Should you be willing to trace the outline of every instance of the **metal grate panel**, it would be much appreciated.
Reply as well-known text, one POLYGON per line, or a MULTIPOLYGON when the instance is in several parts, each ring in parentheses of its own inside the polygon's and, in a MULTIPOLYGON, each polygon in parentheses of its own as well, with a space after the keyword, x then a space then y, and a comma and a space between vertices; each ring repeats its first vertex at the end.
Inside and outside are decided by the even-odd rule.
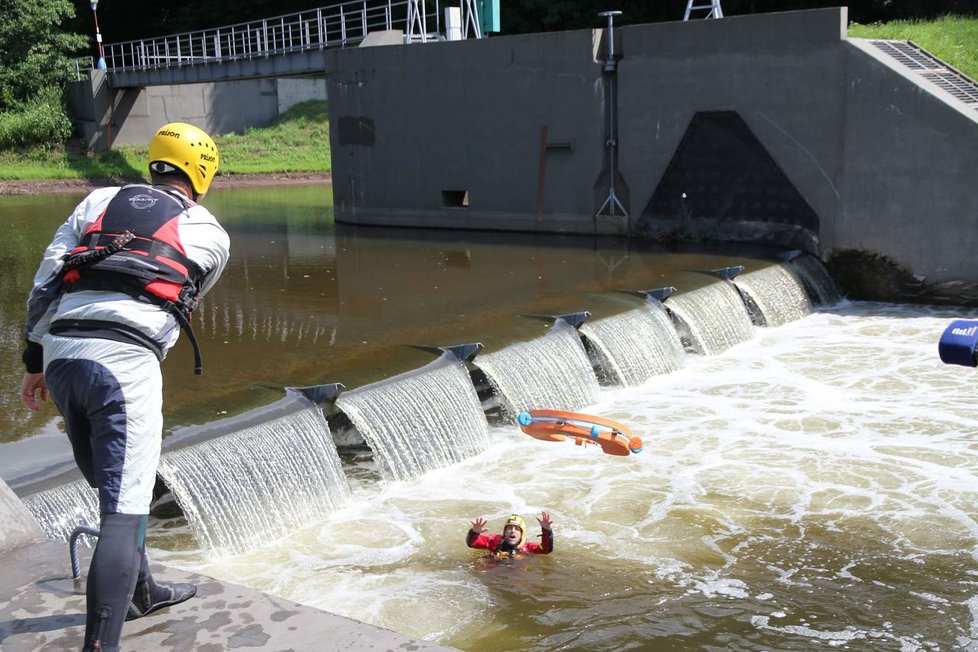
POLYGON ((899 63, 916 72, 925 79, 933 83, 959 100, 968 104, 974 104, 978 111, 978 83, 910 42, 896 41, 871 41, 872 44, 899 63))

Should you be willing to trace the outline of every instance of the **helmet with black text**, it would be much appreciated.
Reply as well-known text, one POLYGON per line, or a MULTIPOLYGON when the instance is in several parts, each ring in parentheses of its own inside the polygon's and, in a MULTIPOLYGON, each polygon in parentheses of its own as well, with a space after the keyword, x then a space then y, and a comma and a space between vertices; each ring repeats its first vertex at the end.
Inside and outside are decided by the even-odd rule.
POLYGON ((219 155, 217 147, 209 135, 191 124, 175 122, 166 124, 159 129, 149 144, 149 166, 151 171, 164 175, 178 171, 186 175, 192 185, 196 195, 201 196, 206 193, 217 171, 219 164, 219 155))

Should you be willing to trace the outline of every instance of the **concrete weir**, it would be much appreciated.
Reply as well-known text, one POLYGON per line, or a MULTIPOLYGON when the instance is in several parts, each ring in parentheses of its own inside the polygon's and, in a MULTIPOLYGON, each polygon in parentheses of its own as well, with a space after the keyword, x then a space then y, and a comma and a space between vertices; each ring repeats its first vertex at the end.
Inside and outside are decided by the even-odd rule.
MULTIPOLYGON (((199 594, 189 601, 125 624, 123 632, 122 650, 216 650, 239 649, 316 651, 331 650, 402 650, 435 651, 451 649, 412 639, 387 630, 262 593, 254 589, 155 565, 154 570, 162 580, 196 583, 199 594)), ((0 479, 0 601, 0 645, 5 652, 32 652, 36 650, 81 650, 85 626, 85 582, 72 580, 67 545, 46 540, 28 512, 9 487, 0 479)), ((87 568, 88 556, 82 553, 82 568, 87 568)))

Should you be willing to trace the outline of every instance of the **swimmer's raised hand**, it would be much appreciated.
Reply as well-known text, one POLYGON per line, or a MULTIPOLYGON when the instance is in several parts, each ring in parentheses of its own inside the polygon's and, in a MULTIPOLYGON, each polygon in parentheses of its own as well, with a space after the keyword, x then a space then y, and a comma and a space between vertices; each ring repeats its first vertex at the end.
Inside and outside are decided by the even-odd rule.
POLYGON ((552 522, 550 514, 546 511, 542 511, 540 516, 537 519, 540 525, 542 530, 552 530, 552 522))
POLYGON ((486 530, 487 523, 486 519, 479 517, 471 522, 471 528, 475 533, 480 534, 486 530))

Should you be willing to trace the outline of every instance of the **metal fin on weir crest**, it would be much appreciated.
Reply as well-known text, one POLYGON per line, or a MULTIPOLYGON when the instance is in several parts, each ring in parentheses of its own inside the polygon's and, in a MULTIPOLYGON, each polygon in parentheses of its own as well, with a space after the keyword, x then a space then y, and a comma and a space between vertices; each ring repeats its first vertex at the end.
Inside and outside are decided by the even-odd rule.
POLYGON ((721 279, 732 281, 738 274, 742 273, 745 269, 743 265, 735 265, 722 268, 707 270, 694 270, 696 272, 715 276, 721 279))
POLYGON ((578 312, 554 315, 518 314, 517 316, 526 318, 535 319, 547 322, 552 322, 563 321, 575 329, 577 329, 592 315, 588 310, 578 312))
POLYGON ((484 347, 482 343, 471 343, 447 346, 407 344, 407 346, 439 356, 445 353, 449 353, 464 363, 470 363, 484 347))
POLYGON ((336 401, 340 395, 347 388, 341 383, 331 383, 296 387, 285 387, 286 393, 298 393, 321 408, 325 417, 328 419, 336 417, 340 410, 336 406, 336 401))
POLYGON ((640 296, 651 302, 655 301, 662 303, 673 294, 677 292, 677 288, 670 286, 645 290, 619 290, 619 292, 640 296))

